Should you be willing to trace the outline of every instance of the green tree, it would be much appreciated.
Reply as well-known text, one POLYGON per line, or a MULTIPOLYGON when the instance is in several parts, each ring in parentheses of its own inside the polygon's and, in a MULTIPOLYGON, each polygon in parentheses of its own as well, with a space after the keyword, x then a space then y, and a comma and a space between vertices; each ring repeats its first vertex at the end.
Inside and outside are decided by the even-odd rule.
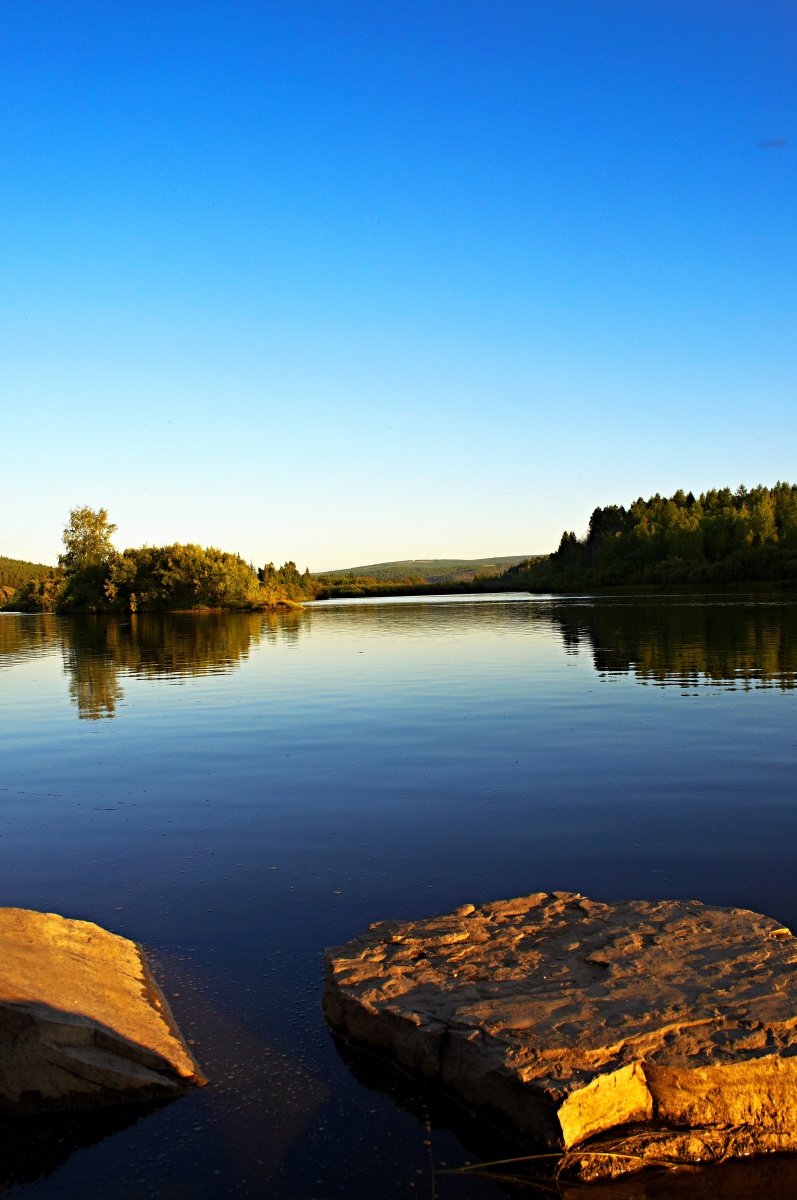
POLYGON ((69 576, 88 568, 106 564, 114 558, 116 552, 111 542, 111 538, 116 531, 117 526, 109 522, 107 511, 103 508, 95 511, 86 506, 71 509, 69 521, 63 532, 62 539, 66 550, 59 558, 59 563, 69 576))
POLYGON ((546 559, 508 569, 503 587, 527 587, 534 591, 565 591, 605 586, 634 585, 672 586, 754 581, 797 581, 797 485, 780 482, 771 488, 765 486, 712 489, 697 497, 680 489, 668 498, 657 494, 646 500, 641 497, 626 508, 615 506, 594 509, 586 537, 580 540, 572 533, 564 533, 558 550, 546 559))

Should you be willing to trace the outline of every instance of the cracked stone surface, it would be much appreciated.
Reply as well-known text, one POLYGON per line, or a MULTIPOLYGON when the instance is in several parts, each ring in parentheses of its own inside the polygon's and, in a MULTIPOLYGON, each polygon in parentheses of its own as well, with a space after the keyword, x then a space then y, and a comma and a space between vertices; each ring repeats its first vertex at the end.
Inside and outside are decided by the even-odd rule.
POLYGON ((165 998, 152 977, 140 946, 91 923, 23 909, 0 908, 0 1110, 30 1111, 168 1098, 206 1081, 177 1028, 165 998))
POLYGON ((325 1014, 334 1030, 390 1056, 409 1071, 434 1080, 471 1104, 500 1115, 521 1132, 569 1154, 582 1176, 614 1174, 657 1160, 700 1162, 759 1152, 797 1149, 797 940, 774 919, 747 910, 676 901, 599 903, 577 894, 556 892, 461 908, 448 915, 412 922, 379 922, 357 939, 326 951, 325 1014), (600 1162, 588 1150, 601 1142, 608 1155, 600 1162))

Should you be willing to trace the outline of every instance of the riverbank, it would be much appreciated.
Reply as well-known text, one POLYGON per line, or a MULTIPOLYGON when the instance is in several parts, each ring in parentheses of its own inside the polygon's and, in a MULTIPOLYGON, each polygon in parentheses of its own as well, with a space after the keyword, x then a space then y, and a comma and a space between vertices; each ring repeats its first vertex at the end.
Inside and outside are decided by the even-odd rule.
POLYGON ((703 584, 694 583, 670 584, 615 584, 550 587, 514 584, 508 587, 503 577, 492 577, 476 582, 453 585, 434 584, 402 585, 393 586, 377 584, 372 587, 360 587, 323 589, 313 598, 317 600, 366 598, 371 597, 375 599, 402 596, 477 595, 487 593, 527 593, 533 595, 574 596, 669 596, 681 594, 698 595, 709 593, 725 593, 732 595, 743 593, 761 594, 776 591, 791 595, 797 592, 797 580, 744 580, 703 584))

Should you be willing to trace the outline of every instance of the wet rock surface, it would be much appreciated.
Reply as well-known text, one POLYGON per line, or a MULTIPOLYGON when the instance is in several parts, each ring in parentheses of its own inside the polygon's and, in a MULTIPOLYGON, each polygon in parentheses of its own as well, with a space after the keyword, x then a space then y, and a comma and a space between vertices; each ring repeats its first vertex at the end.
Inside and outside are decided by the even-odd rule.
POLYGON ((562 1151, 572 1172, 585 1178, 618 1174, 644 1165, 715 1161, 735 1156, 797 1149, 797 941, 776 920, 747 910, 676 901, 603 904, 573 893, 540 893, 414 922, 381 922, 353 941, 326 951, 325 1013, 332 1027, 355 1042, 387 1054, 406 1070, 440 1083, 446 1091, 500 1118, 534 1141, 562 1151))
POLYGON ((4 908, 0 910, 0 1110, 8 1112, 36 1112, 54 1109, 168 1099, 205 1080, 176 1026, 167 1003, 150 972, 140 946, 90 923, 24 909, 4 908))

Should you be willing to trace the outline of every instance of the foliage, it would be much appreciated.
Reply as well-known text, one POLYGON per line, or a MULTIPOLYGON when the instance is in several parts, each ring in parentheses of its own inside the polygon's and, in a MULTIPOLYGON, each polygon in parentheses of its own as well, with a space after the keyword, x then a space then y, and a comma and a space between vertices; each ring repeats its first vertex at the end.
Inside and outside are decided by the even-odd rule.
POLYGON ((257 572, 238 555, 192 544, 174 544, 169 546, 129 549, 115 556, 107 563, 88 567, 70 577, 57 608, 64 612, 177 611, 208 608, 261 609, 296 604, 306 597, 301 587, 302 578, 291 563, 261 580, 257 572))
POLYGON ((29 580, 21 586, 17 588, 7 600, 4 607, 9 610, 33 613, 38 612, 53 612, 57 607, 65 587, 65 579, 61 576, 29 580))
POLYGON ((572 532, 563 533, 558 550, 546 560, 510 568, 501 579, 503 586, 559 591, 614 585, 668 585, 797 580, 797 485, 779 482, 772 488, 765 487, 710 490, 698 497, 680 490, 669 498, 656 495, 647 500, 640 498, 628 507, 610 506, 593 510, 586 536, 581 540, 572 532))
MULTIPOLYGON (((211 548, 205 549, 196 545, 175 545, 126 550, 108 565, 102 587, 106 604, 129 611, 148 610, 177 610, 199 608, 254 608, 260 605, 261 597, 256 574, 239 556, 211 548)), ((81 611, 86 611, 85 597, 75 598, 81 611)))
POLYGON ((95 511, 85 507, 73 509, 63 537, 66 552, 59 558, 63 569, 55 578, 26 581, 4 607, 17 611, 91 613, 186 610, 224 608, 256 610, 294 606, 317 591, 307 571, 302 576, 292 561, 277 569, 271 563, 258 572, 238 555, 190 544, 128 549, 118 553, 110 541, 116 527, 109 523, 106 509, 95 511))
POLYGON ((59 563, 68 575, 93 567, 99 567, 111 561, 116 553, 112 544, 111 539, 118 526, 109 523, 107 511, 103 508, 96 511, 84 506, 70 510, 69 521, 63 532, 62 538, 65 548, 65 553, 59 556, 59 563))
POLYGON ((424 578, 411 578, 385 579, 367 575, 345 575, 331 574, 314 577, 317 599, 340 598, 352 598, 366 595, 379 596, 398 594, 426 593, 431 589, 435 591, 441 590, 437 585, 429 584, 424 578))
POLYGON ((293 561, 289 561, 276 570, 273 563, 267 563, 263 568, 258 570, 257 575, 262 588, 268 591, 285 595, 288 599, 299 603, 303 600, 314 597, 319 590, 310 574, 309 568, 301 575, 293 561))

